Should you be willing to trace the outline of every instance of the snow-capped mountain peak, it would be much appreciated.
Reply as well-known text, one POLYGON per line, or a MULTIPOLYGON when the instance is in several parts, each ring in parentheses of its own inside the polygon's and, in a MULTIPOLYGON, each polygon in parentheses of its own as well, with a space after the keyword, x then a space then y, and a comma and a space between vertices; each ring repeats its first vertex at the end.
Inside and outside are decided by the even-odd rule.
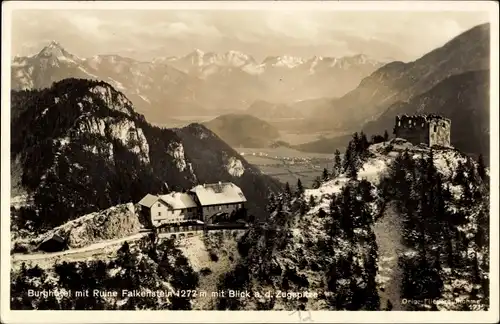
POLYGON ((197 48, 195 49, 194 49, 193 53, 194 53, 199 56, 204 56, 205 52, 197 48))
MULTIPOLYGON (((70 63, 74 63, 82 61, 81 59, 65 50, 62 45, 58 41, 52 40, 49 44, 42 49, 39 53, 33 56, 33 58, 38 59, 48 59, 53 62, 57 61, 62 62, 60 61, 65 61, 70 63)), ((54 65, 55 63, 51 64, 54 65)))
POLYGON ((191 65, 198 66, 202 66, 204 61, 205 52, 199 49, 195 49, 195 50, 183 58, 184 59, 188 61, 191 65))
POLYGON ((287 55, 283 55, 285 56, 272 56, 268 57, 264 60, 262 64, 267 66, 282 67, 289 68, 293 68, 300 65, 304 63, 304 59, 300 57, 298 57, 287 55))
POLYGON ((37 56, 42 57, 46 57, 55 56, 53 57, 65 56, 65 52, 67 53, 61 45, 56 41, 52 41, 40 51, 37 56))

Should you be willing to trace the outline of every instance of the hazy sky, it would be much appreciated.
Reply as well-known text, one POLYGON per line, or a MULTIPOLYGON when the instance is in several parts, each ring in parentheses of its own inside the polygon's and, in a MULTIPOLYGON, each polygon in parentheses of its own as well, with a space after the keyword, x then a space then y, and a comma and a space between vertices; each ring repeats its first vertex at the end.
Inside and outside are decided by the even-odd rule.
POLYGON ((342 56, 362 53, 377 58, 388 58, 406 61, 415 59, 435 48, 442 45, 453 37, 474 26, 488 21, 488 14, 479 12, 393 12, 299 11, 234 11, 156 10, 152 11, 112 10, 35 10, 15 10, 12 17, 12 55, 28 55, 37 52, 50 40, 57 40, 69 51, 81 57, 87 57, 99 54, 117 54, 145 60, 155 57, 184 55, 196 48, 206 51, 217 51, 238 50, 252 55, 259 60, 269 55, 324 56, 342 56))

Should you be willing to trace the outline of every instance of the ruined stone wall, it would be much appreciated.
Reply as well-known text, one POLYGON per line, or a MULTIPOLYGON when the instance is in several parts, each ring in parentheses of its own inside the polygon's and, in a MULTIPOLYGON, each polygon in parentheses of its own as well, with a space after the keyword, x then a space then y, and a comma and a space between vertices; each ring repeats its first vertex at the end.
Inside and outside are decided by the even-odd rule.
POLYGON ((429 131, 429 146, 439 145, 440 146, 450 146, 451 126, 451 122, 449 119, 441 118, 439 119, 434 119, 430 121, 429 126, 430 124, 429 131))
POLYGON ((425 115, 409 116, 405 115, 403 116, 397 116, 395 122, 394 135, 399 138, 402 138, 415 145, 422 143, 431 146, 435 145, 444 146, 450 146, 451 125, 451 121, 438 115, 425 115))
POLYGON ((425 118, 420 116, 400 116, 396 117, 396 122, 395 126, 394 133, 397 138, 402 138, 415 145, 422 143, 429 144, 429 124, 425 118))

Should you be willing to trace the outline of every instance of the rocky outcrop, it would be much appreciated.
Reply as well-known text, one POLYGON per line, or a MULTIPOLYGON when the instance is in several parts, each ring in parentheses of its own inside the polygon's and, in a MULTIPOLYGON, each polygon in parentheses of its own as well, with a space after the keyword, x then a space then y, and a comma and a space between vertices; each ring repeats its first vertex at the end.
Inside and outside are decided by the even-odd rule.
POLYGON ((44 250, 42 245, 50 241, 57 241, 61 249, 72 248, 78 248, 108 240, 119 239, 139 232, 141 226, 138 216, 132 203, 119 205, 97 212, 91 213, 70 221, 62 225, 45 232, 33 238, 29 237, 12 241, 14 253, 33 251, 37 249, 44 250))
POLYGON ((67 236, 67 241, 70 248, 77 248, 104 240, 109 240, 124 237, 139 232, 141 225, 135 211, 134 205, 131 203, 117 206, 103 211, 94 213, 88 216, 70 230, 67 236))

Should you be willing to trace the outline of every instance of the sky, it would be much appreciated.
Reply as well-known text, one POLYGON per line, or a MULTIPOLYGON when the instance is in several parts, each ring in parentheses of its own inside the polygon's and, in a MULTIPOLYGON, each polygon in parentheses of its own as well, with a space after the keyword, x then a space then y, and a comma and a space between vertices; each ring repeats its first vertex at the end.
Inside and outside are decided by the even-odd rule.
POLYGON ((488 21, 488 14, 483 12, 459 12, 341 11, 296 10, 292 11, 262 10, 237 10, 231 11, 197 10, 15 10, 12 15, 12 55, 30 55, 40 51, 50 40, 56 40, 68 51, 81 57, 88 57, 99 54, 116 54, 140 60, 150 60, 156 57, 181 56, 198 49, 207 52, 241 51, 261 60, 268 56, 287 55, 306 57, 319 56, 339 57, 358 54, 364 54, 376 59, 409 61, 414 60, 451 39, 469 28, 488 21))

